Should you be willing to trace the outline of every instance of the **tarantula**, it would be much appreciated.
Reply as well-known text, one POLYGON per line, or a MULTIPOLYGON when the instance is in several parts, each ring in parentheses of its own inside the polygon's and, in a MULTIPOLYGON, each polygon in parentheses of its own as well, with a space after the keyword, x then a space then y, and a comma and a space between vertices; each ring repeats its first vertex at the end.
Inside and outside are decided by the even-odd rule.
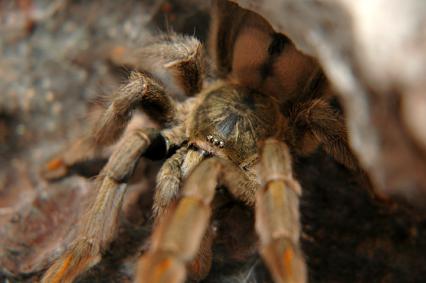
MULTIPOLYGON (((161 35, 141 49, 138 54, 140 70, 132 73, 127 83, 115 93, 94 127, 92 136, 86 140, 87 146, 102 147, 113 143, 122 136, 134 109, 141 109, 161 125, 160 129, 141 128, 126 133, 100 173, 97 196, 80 224, 80 233, 67 250, 45 273, 42 282, 71 282, 80 274, 98 262, 115 235, 118 217, 127 182, 140 158, 166 159, 158 173, 153 206, 155 225, 149 249, 139 260, 136 277, 138 282, 183 282, 187 276, 199 281, 207 275, 211 267, 213 234, 211 223, 216 189, 220 186, 225 187, 231 196, 255 211, 255 224, 259 239, 260 252, 276 282, 307 282, 307 273, 299 242, 301 229, 298 209, 301 187, 292 174, 291 155, 309 155, 320 145, 339 162, 350 168, 355 168, 356 162, 348 146, 346 129, 340 112, 331 106, 332 93, 321 70, 313 59, 299 52, 287 37, 274 31, 267 21, 255 13, 241 8, 236 4, 222 0, 212 1, 212 19, 209 42, 213 79, 205 79, 206 62, 202 45, 195 37, 173 34, 161 35)), ((50 164, 51 169, 59 166, 50 164)))

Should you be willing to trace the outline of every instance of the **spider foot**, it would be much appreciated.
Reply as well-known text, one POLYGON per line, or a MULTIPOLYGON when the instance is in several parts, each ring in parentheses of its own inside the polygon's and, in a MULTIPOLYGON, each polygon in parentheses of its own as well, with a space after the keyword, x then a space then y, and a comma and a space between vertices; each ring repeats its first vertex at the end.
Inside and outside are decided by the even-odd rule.
POLYGON ((83 137, 74 141, 63 150, 52 157, 52 158, 42 165, 40 172, 41 177, 48 181, 56 181, 72 175, 78 175, 89 178, 98 174, 106 162, 109 156, 108 150, 101 150, 93 148, 93 140, 89 137, 83 137))
POLYGON ((302 254, 298 248, 288 238, 281 237, 273 240, 268 244, 264 245, 261 250, 262 256, 267 263, 272 273, 276 283, 306 283, 306 268, 302 254))
POLYGON ((55 180, 66 177, 68 175, 69 169, 65 162, 62 158, 58 157, 56 157, 47 162, 41 169, 40 173, 43 178, 48 181, 55 180))
POLYGON ((212 256, 211 243, 208 244, 211 244, 207 246, 208 250, 204 251, 206 245, 202 245, 199 252, 196 257, 195 259, 194 259, 187 265, 188 277, 193 280, 197 282, 198 282, 207 277, 207 276, 210 271, 212 263, 212 256))
POLYGON ((158 252, 149 253, 145 254, 141 259, 138 266, 138 270, 136 280, 136 282, 151 283, 174 283, 183 282, 186 275, 186 271, 185 264, 180 260, 170 253, 157 251, 158 252))
POLYGON ((57 260, 54 263, 47 271, 41 280, 41 283, 66 283, 71 282, 80 274, 91 267, 99 262, 101 258, 100 254, 99 249, 89 242, 84 240, 77 242, 63 255, 57 260))

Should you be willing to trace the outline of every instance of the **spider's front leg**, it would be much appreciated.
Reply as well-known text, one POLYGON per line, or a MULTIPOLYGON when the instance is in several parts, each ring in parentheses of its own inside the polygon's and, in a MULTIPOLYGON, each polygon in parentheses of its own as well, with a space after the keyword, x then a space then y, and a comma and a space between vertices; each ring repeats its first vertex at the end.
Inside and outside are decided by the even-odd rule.
POLYGON ((127 83, 109 98, 108 104, 104 110, 96 115, 96 121, 90 134, 71 144, 71 146, 51 160, 42 168, 41 173, 45 179, 50 180, 62 178, 74 173, 80 174, 88 165, 93 165, 95 161, 103 161, 109 156, 105 152, 104 147, 112 144, 120 138, 127 126, 135 109, 142 109, 153 120, 162 125, 176 119, 182 109, 176 109, 174 101, 170 95, 193 96, 199 92, 202 86, 204 68, 203 49, 201 43, 193 37, 182 36, 173 33, 165 35, 158 36, 135 53, 134 61, 138 71, 132 72, 127 83))
POLYGON ((160 37, 143 48, 141 52, 141 64, 140 69, 144 72, 132 72, 128 82, 113 95, 107 107, 102 113, 93 128, 92 135, 84 141, 84 148, 88 147, 101 148, 112 144, 122 137, 121 141, 117 146, 100 175, 100 184, 96 199, 80 223, 80 234, 67 251, 51 266, 43 277, 42 282, 70 282, 81 273, 100 260, 101 254, 112 240, 115 231, 127 180, 132 174, 138 160, 143 155, 151 159, 160 159, 166 156, 170 148, 181 144, 185 138, 184 121, 190 105, 193 101, 185 102, 177 105, 169 95, 178 92, 188 96, 196 94, 202 86, 202 48, 200 42, 192 37, 185 37, 174 35, 160 37), (155 121, 164 126, 176 125, 175 127, 159 132, 155 130, 142 130, 128 131, 123 134, 135 109, 141 109, 155 121))
POLYGON ((261 151, 261 158, 259 166, 259 176, 263 187, 257 192, 256 199, 256 229, 259 235, 261 248, 260 252, 271 272, 276 283, 302 283, 306 282, 307 273, 305 263, 301 251, 299 241, 301 230, 299 216, 299 198, 301 194, 301 189, 299 183, 293 178, 290 154, 288 148, 284 143, 274 140, 268 140, 264 142, 261 151))
MULTIPOLYGON (((152 245, 149 250, 141 259, 138 266, 137 282, 152 283, 175 283, 184 282, 186 275, 186 266, 194 260, 201 245, 201 249, 206 249, 211 240, 206 233, 212 211, 211 204, 218 184, 224 185, 229 188, 239 185, 251 185, 246 189, 256 191, 256 184, 249 181, 239 168, 227 161, 217 158, 211 158, 204 161, 194 169, 186 181, 183 190, 182 197, 174 208, 170 209, 156 228, 152 237, 152 245)), ((197 257, 197 261, 191 263, 191 272, 198 271, 199 280, 206 276, 211 266, 205 267, 211 259, 211 255, 197 257)))
POLYGON ((119 214, 127 180, 131 176, 138 161, 143 154, 149 152, 150 146, 158 148, 162 147, 163 154, 167 152, 167 144, 164 137, 160 134, 158 130, 150 129, 132 131, 123 138, 117 149, 111 156, 107 164, 101 172, 99 179, 100 185, 96 198, 86 214, 80 223, 80 230, 77 238, 60 258, 48 269, 41 282, 51 283, 58 282, 71 282, 80 274, 98 262, 101 258, 101 254, 109 244, 115 234, 119 214))
POLYGON ((73 143, 63 153, 59 154, 45 165, 41 171, 42 176, 48 180, 53 180, 62 178, 75 173, 85 175, 85 171, 93 171, 93 167, 100 169, 105 163, 108 158, 109 153, 104 148, 110 145, 117 141, 122 135, 133 115, 134 109, 142 109, 155 120, 161 124, 172 121, 176 117, 177 111, 175 103, 172 99, 165 91, 163 86, 151 77, 142 73, 137 72, 133 72, 130 77, 127 83, 111 96, 111 100, 105 110, 97 114, 96 121, 90 134, 83 137, 73 143), (91 170, 83 170, 87 168, 91 170))

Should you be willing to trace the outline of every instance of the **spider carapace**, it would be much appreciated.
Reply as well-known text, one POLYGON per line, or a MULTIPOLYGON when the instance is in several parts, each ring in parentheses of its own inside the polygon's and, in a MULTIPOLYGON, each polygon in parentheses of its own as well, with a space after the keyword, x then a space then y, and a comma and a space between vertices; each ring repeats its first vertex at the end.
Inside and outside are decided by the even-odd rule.
POLYGON ((264 140, 269 137, 279 136, 281 128, 285 123, 276 123, 277 119, 284 121, 279 111, 279 106, 272 97, 269 97, 255 90, 234 84, 220 83, 214 86, 202 94, 202 102, 195 110, 190 120, 190 124, 188 128, 189 143, 211 154, 223 157, 228 158, 238 165, 248 161, 258 153, 258 146, 257 142, 264 140))
POLYGON ((212 218, 215 214, 215 197, 217 187, 224 187, 232 198, 255 211, 255 226, 258 238, 251 247, 257 246, 275 282, 305 283, 308 277, 300 245, 299 197, 302 191, 297 180, 293 177, 291 155, 308 155, 320 146, 335 159, 349 168, 355 168, 356 160, 347 144, 347 134, 341 111, 336 110, 330 103, 334 97, 321 70, 315 60, 299 52, 287 37, 274 31, 270 24, 256 13, 240 8, 237 4, 223 0, 214 0, 212 4, 212 18, 209 45, 212 68, 207 68, 202 45, 195 37, 170 34, 156 36, 136 53, 135 68, 127 82, 112 95, 106 108, 100 113, 91 133, 58 158, 44 171, 47 178, 56 174, 51 171, 61 165, 61 174, 65 174, 83 160, 95 159, 107 145, 115 144, 114 150, 98 176, 98 189, 96 197, 80 221, 78 236, 45 273, 42 282, 70 282, 99 261, 116 235, 120 211, 128 180, 141 157, 165 159, 157 175, 153 205, 154 229, 148 249, 138 262, 135 275, 136 282, 153 283, 182 283, 187 276, 198 281, 206 277, 211 269, 213 255, 212 244, 215 237, 212 218), (135 109, 143 111, 159 124, 159 128, 149 129, 142 126, 127 131, 128 123, 135 109), (213 70, 206 80, 205 70, 213 70))

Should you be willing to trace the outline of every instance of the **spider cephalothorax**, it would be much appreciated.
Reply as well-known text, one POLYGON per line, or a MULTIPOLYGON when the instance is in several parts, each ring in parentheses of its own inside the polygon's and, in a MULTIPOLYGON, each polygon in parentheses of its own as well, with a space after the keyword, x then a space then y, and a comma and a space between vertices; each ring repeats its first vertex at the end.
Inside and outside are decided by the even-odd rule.
MULTIPOLYGON (((62 256, 46 272, 42 282, 69 282, 98 261, 115 234, 118 216, 127 181, 140 157, 165 159, 158 174, 154 200, 155 227, 150 248, 138 263, 137 282, 183 282, 187 274, 195 280, 204 279, 211 267, 213 232, 211 221, 217 187, 225 187, 233 198, 244 203, 255 211, 260 250, 276 282, 290 282, 301 283, 306 281, 306 270, 299 244, 300 228, 298 206, 301 189, 292 172, 290 153, 307 155, 319 146, 348 167, 353 167, 355 163, 347 144, 343 119, 329 104, 330 94, 323 75, 312 59, 300 53, 284 35, 275 32, 263 18, 226 1, 213 1, 212 14, 213 18, 210 40, 214 82, 203 82, 205 70, 202 45, 195 38, 172 34, 160 36, 139 51, 136 66, 139 70, 132 73, 127 84, 119 89, 98 119, 91 136, 80 143, 80 149, 90 149, 92 156, 95 149, 112 143, 121 137, 120 142, 99 175, 99 188, 96 198, 80 224, 80 234, 62 256), (142 128, 131 131, 124 131, 134 109, 141 109, 161 125, 159 129, 142 128)), ((79 158, 55 160, 56 166, 48 166, 48 171, 61 165, 65 173, 79 158)))
POLYGON ((215 155, 228 158, 235 163, 239 165, 250 157, 257 153, 257 142, 268 137, 278 136, 283 125, 282 123, 274 123, 281 118, 278 104, 270 97, 255 90, 242 87, 238 85, 233 85, 226 82, 223 82, 215 85, 202 94, 202 102, 196 109, 190 118, 188 128, 188 134, 189 142, 215 155))

